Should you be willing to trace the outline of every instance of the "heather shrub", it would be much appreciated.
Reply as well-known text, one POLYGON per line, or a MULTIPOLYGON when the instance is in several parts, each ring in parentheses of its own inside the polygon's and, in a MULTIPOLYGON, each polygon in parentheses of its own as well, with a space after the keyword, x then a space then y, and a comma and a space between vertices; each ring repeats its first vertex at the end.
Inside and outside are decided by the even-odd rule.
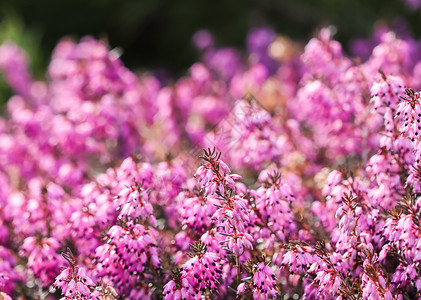
POLYGON ((117 52, 108 49, 104 42, 85 37, 79 42, 65 39, 58 44, 52 56, 45 82, 33 81, 25 53, 12 43, 0 45, 0 67, 15 92, 0 123, 0 298, 67 299, 319 299, 421 299, 421 234, 420 159, 421 153, 420 52, 414 39, 400 37, 386 29, 379 37, 365 42, 371 53, 364 61, 344 55, 341 44, 333 39, 330 28, 323 29, 302 48, 267 28, 258 28, 249 33, 247 54, 234 49, 215 47, 210 33, 203 31, 196 34, 195 40, 203 59, 192 66, 184 77, 166 86, 151 75, 137 76, 123 65, 117 52))

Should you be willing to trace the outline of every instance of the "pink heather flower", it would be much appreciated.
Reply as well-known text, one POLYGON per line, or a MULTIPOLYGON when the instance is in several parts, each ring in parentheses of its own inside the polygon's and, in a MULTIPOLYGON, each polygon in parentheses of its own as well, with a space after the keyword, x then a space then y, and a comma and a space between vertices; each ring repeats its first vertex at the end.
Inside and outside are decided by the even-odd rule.
POLYGON ((124 220, 135 220, 140 219, 144 220, 148 219, 152 226, 156 226, 156 220, 153 214, 153 207, 149 201, 149 197, 145 189, 143 189, 140 185, 136 183, 135 185, 124 189, 116 196, 116 202, 121 205, 117 209, 119 212, 119 219, 124 220))
POLYGON ((226 236, 225 236, 219 232, 216 231, 218 230, 214 228, 206 232, 201 236, 200 241, 206 246, 208 251, 211 252, 215 253, 221 257, 222 258, 225 254, 226 256, 226 252, 222 249, 221 244, 225 239, 226 241, 226 236))
MULTIPOLYGON (((314 156, 315 147, 319 149, 325 149, 329 152, 336 153, 347 153, 360 152, 361 134, 356 123, 348 123, 353 117, 353 111, 358 109, 354 97, 337 97, 326 81, 322 81, 317 77, 313 80, 306 80, 304 86, 297 92, 296 101, 290 103, 290 109, 300 123, 307 125, 313 135, 311 145, 306 146, 307 143, 304 143, 305 148, 301 150, 306 156, 310 157, 314 156), (344 100, 348 109, 344 110, 344 100), (313 112, 317 109, 317 115, 313 112)), ((298 135, 303 135, 302 131, 297 130, 298 135)), ((332 158, 335 157, 328 154, 327 157, 332 158)), ((337 76, 335 75, 332 80, 336 80, 337 76)), ((357 120, 363 124, 364 120, 357 120)))
POLYGON ((406 3, 405 4, 409 7, 410 10, 415 11, 420 8, 421 4, 421 2, 418 0, 405 0, 401 1, 406 3))
POLYGON ((219 256, 215 253, 211 252, 207 252, 207 246, 200 241, 193 245, 192 244, 192 249, 195 253, 195 255, 184 263, 181 269, 172 275, 172 279, 164 287, 164 299, 195 299, 201 296, 203 291, 208 288, 211 292, 216 291, 222 273, 219 256))
POLYGON ((242 67, 240 63, 240 53, 236 49, 230 48, 225 48, 217 49, 209 48, 204 51, 203 59, 209 69, 216 73, 221 79, 229 81, 236 73, 240 71, 242 67))
POLYGON ((411 69, 413 65, 411 63, 410 59, 416 52, 416 43, 411 39, 401 39, 395 32, 388 30, 379 30, 379 34, 378 38, 380 43, 374 47, 370 57, 362 68, 366 74, 375 74, 380 68, 387 74, 403 74, 411 69))
POLYGON ((2 263, 0 265, 0 290, 8 294, 13 294, 15 287, 15 282, 19 281, 24 279, 22 275, 18 273, 15 269, 17 262, 16 258, 9 249, 3 246, 0 246, 0 259, 2 263))
POLYGON ((395 220, 392 218, 388 218, 384 226, 383 232, 385 239, 395 244, 405 251, 412 248, 417 242, 419 238, 419 234, 417 230, 411 215, 403 216, 397 220, 395 220))
POLYGON ((5 300, 12 300, 12 298, 10 296, 3 292, 0 292, 0 299, 5 300))
POLYGON ((146 176, 143 180, 147 180, 149 176, 153 176, 153 182, 144 186, 152 189, 158 193, 151 193, 151 203, 158 203, 165 208, 170 216, 176 208, 176 203, 175 199, 184 188, 189 188, 187 184, 186 170, 185 167, 187 163, 180 157, 176 157, 178 158, 171 161, 165 161, 160 163, 151 171, 151 175, 146 176))
POLYGON ((218 204, 219 209, 213 214, 212 218, 218 226, 223 226, 227 232, 230 231, 230 226, 235 226, 238 230, 243 231, 245 230, 245 224, 249 219, 247 211, 248 210, 246 200, 238 196, 235 196, 229 199, 230 203, 226 204, 222 206, 218 204))
POLYGON ((306 69, 309 74, 325 74, 328 80, 332 80, 333 83, 339 78, 339 74, 347 70, 350 65, 350 60, 343 56, 342 49, 340 43, 332 39, 332 28, 323 28, 320 32, 318 37, 311 39, 304 49, 301 59, 307 67, 306 69))
POLYGON ((269 267, 263 262, 262 262, 257 265, 257 270, 253 277, 253 281, 255 288, 253 291, 253 295, 256 299, 256 297, 266 297, 267 293, 273 297, 276 297, 277 293, 276 286, 276 279, 273 270, 269 267))
POLYGON ((402 78, 395 76, 387 76, 381 72, 381 78, 374 82, 371 88, 371 95, 372 97, 370 101, 373 103, 373 107, 376 112, 382 114, 384 117, 384 123, 386 131, 390 133, 393 133, 395 123, 393 119, 396 113, 396 108, 400 101, 400 96, 404 95, 404 90, 403 88, 404 84, 402 78))
POLYGON ((223 233, 219 233, 227 237, 226 238, 225 240, 220 242, 221 244, 225 245, 228 249, 234 253, 234 254, 239 255, 243 254, 245 248, 252 250, 253 248, 252 241, 253 243, 253 238, 250 234, 241 232, 229 234, 223 233))
POLYGON ((215 290, 217 286, 218 281, 220 277, 221 269, 219 262, 220 258, 217 254, 211 252, 207 252, 201 256, 196 256, 185 262, 182 267, 185 274, 194 280, 192 284, 195 290, 200 290, 206 287, 211 288, 211 290, 215 290))
POLYGON ((292 204, 299 205, 292 193, 291 187, 281 179, 281 175, 279 171, 276 170, 268 173, 268 178, 262 182, 262 186, 255 191, 250 191, 249 194, 251 202, 255 204, 257 211, 253 211, 253 219, 259 220, 257 222, 265 224, 264 228, 255 233, 255 238, 261 237, 265 239, 267 247, 271 248, 274 242, 285 241, 286 237, 290 237, 296 234, 296 224, 292 221, 294 218, 291 208, 292 204))
POLYGON ((390 289, 389 283, 387 283, 385 277, 380 273, 378 265, 376 261, 378 259, 374 253, 374 256, 367 256, 364 260, 363 264, 364 268, 364 272, 362 277, 363 293, 363 297, 366 299, 393 299, 390 289))
POLYGON ((323 292, 328 295, 329 291, 334 295, 338 295, 338 291, 340 287, 342 279, 336 274, 331 270, 323 270, 316 273, 317 274, 315 280, 314 278, 314 282, 318 284, 318 288, 320 292, 323 292))
POLYGON ((370 180, 377 183, 373 187, 368 190, 368 201, 373 205, 388 209, 392 208, 396 203, 399 197, 396 195, 398 190, 400 194, 404 190, 398 174, 395 173, 399 171, 399 163, 393 156, 388 154, 384 155, 380 154, 376 154, 371 157, 366 168, 370 180))
POLYGON ((412 170, 408 177, 407 176, 405 187, 412 185, 414 193, 416 194, 420 191, 421 187, 421 171, 420 167, 416 167, 418 168, 412 168, 412 170))
POLYGON ((32 81, 29 73, 28 66, 28 60, 26 54, 18 46, 11 42, 7 42, 0 46, 0 67, 4 73, 7 81, 16 92, 21 95, 25 96, 29 96, 32 81))
MULTIPOLYGON (((236 154, 230 157, 232 165, 238 167, 244 164, 256 170, 264 166, 269 162, 279 158, 281 154, 280 143, 284 147, 285 141, 277 136, 277 127, 273 123, 270 114, 253 100, 250 102, 243 99, 235 101, 233 109, 226 122, 221 122, 218 128, 224 135, 224 143, 220 147, 229 153, 231 151, 236 154)), ((219 136, 217 133, 216 137, 208 136, 212 141, 219 136)))
POLYGON ((166 284, 165 284, 163 293, 165 300, 188 299, 195 299, 196 294, 192 285, 192 279, 185 274, 179 274, 174 276, 174 278, 166 284))
MULTIPOLYGON (((160 265, 160 259, 158 255, 157 244, 157 240, 158 232, 151 227, 146 227, 140 224, 127 223, 120 225, 115 225, 109 229, 107 243, 96 248, 96 255, 98 262, 98 267, 99 274, 110 280, 115 288, 123 295, 127 295, 128 291, 136 287, 136 282, 147 276, 145 270, 155 269, 159 269, 160 265)), ((147 294, 151 291, 146 285, 139 288, 145 290, 147 294)))
POLYGON ((325 186, 323 188, 322 192, 323 196, 329 196, 333 188, 334 187, 339 184, 339 183, 342 179, 342 174, 340 171, 334 170, 331 172, 330 172, 326 180, 325 186))
POLYGON ((213 174, 210 163, 199 167, 194 175, 195 178, 198 178, 198 184, 202 186, 206 185, 213 177, 213 174))
POLYGON ((219 203, 218 200, 209 196, 205 197, 199 193, 195 194, 196 193, 181 192, 177 198, 178 212, 182 218, 182 222, 183 228, 191 230, 198 233, 202 234, 211 226, 212 216, 218 208, 214 205, 219 203))
POLYGON ((302 246, 296 245, 295 247, 288 251, 283 255, 283 259, 281 265, 289 268, 289 271, 293 273, 298 272, 302 272, 307 269, 316 262, 320 260, 315 254, 313 250, 306 246, 302 246))
POLYGON ((240 295, 245 292, 246 288, 246 282, 242 282, 244 283, 239 284, 237 288, 237 295, 240 295))
POLYGON ((404 101, 398 104, 396 113, 396 117, 401 121, 402 125, 400 129, 403 135, 408 135, 412 140, 419 139, 421 131, 421 114, 420 93, 414 91, 410 89, 406 89, 406 92, 409 98, 403 98, 404 101))
POLYGON ((279 293, 309 299, 349 299, 351 295, 365 299, 400 299, 421 297, 421 225, 421 138, 421 95, 421 52, 417 41, 407 34, 404 39, 384 28, 376 30, 372 40, 366 42, 366 56, 358 63, 344 54, 340 43, 332 39, 333 29, 324 29, 302 49, 288 41, 280 43, 270 30, 253 31, 249 38, 251 52, 243 55, 232 49, 216 49, 210 34, 198 34, 196 41, 203 52, 204 61, 195 63, 183 77, 167 84, 149 75, 137 75, 123 66, 117 50, 108 50, 104 42, 86 38, 77 43, 67 39, 58 44, 50 62, 47 82, 32 82, 26 57, 20 49, 10 43, 0 46, 0 69, 16 94, 7 101, 7 111, 0 119, 0 297, 41 297, 52 280, 64 299, 155 299, 160 291, 165 299, 230 298, 243 298, 277 298, 279 293), (283 46, 293 53, 279 63, 268 59, 268 47, 283 46), (63 255, 70 265, 62 270, 57 251, 66 245, 77 250, 79 266, 71 253, 63 255), (195 171, 198 147, 209 147, 202 156, 204 163, 195 171), (193 254, 188 253, 189 244, 197 240, 202 242, 193 246, 193 254), (271 268, 262 261, 261 256, 271 261, 271 268), (113 285, 103 288, 95 282, 113 285), (167 274, 174 266, 178 271, 167 274))
POLYGON ((194 176, 197 180, 199 186, 205 190, 205 194, 206 196, 210 195, 211 196, 218 192, 222 195, 226 194, 225 193, 225 186, 229 187, 233 192, 235 189, 235 180, 241 179, 241 176, 234 174, 230 174, 230 169, 222 160, 218 159, 211 158, 209 162, 199 167, 196 172, 194 176))
POLYGON ((29 237, 24 240, 21 249, 19 253, 23 257, 28 257, 28 267, 31 269, 35 276, 37 278, 42 282, 45 287, 52 283, 54 278, 59 271, 59 267, 63 262, 61 255, 57 254, 58 249, 60 248, 60 244, 58 242, 55 238, 47 238, 29 237))
MULTIPOLYGON (((276 277, 274 271, 268 266, 264 262, 260 262, 251 266, 251 276, 242 280, 245 281, 237 286, 237 295, 241 295, 248 290, 252 293, 254 299, 267 299, 276 298, 279 293, 278 288, 276 282, 276 277)), ((248 264, 251 265, 251 263, 249 260, 248 264)))
POLYGON ((202 30, 198 31, 194 34, 193 39, 196 46, 199 50, 203 50, 210 47, 213 47, 213 43, 214 43, 212 35, 209 31, 205 30, 202 30))
POLYGON ((84 268, 77 266, 71 252, 68 254, 62 254, 69 262, 71 266, 67 268, 64 268, 62 272, 57 276, 55 281, 54 286, 61 289, 62 294, 65 298, 80 299, 96 299, 93 294, 95 285, 92 279, 86 274, 86 270, 84 268))

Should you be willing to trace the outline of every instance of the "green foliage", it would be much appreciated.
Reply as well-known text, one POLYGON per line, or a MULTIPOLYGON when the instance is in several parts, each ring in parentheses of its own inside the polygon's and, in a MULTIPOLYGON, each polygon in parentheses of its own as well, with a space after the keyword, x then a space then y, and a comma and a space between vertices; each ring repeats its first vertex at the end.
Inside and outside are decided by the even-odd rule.
MULTIPOLYGON (((28 55, 31 70, 35 78, 42 79, 45 73, 46 58, 40 44, 41 38, 39 31, 28 28, 17 14, 16 14, 9 11, 0 16, 0 44, 1 44, 7 41, 11 41, 20 46, 28 55)), ((5 81, 3 76, 0 72, 0 106, 8 100, 12 94, 12 90, 5 81)))

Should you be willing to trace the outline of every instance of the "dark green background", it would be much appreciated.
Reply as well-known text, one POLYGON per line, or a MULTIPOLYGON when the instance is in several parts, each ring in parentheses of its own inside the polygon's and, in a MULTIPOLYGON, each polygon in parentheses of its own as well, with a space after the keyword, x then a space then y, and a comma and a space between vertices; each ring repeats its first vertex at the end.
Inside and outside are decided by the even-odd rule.
POLYGON ((124 51, 122 58, 125 64, 133 69, 147 69, 166 68, 175 76, 180 74, 199 57, 191 42, 192 35, 199 29, 209 29, 214 33, 220 45, 244 48, 247 31, 253 26, 270 25, 278 32, 287 35, 296 40, 305 42, 322 26, 334 24, 338 29, 337 38, 347 46, 348 41, 355 37, 368 37, 372 32, 373 24, 380 19, 391 23, 398 18, 407 22, 417 37, 421 33, 420 12, 411 12, 402 0, 385 1, 373 0, 293 0, 285 1, 263 0, 124 0, 8 0, 0 0, 0 40, 7 38, 4 27, 19 27, 20 32, 14 33, 18 43, 27 48, 34 60, 33 65, 36 76, 42 76, 52 50, 62 36, 80 37, 86 35, 92 35, 99 38, 107 38, 111 47, 120 46, 124 51))

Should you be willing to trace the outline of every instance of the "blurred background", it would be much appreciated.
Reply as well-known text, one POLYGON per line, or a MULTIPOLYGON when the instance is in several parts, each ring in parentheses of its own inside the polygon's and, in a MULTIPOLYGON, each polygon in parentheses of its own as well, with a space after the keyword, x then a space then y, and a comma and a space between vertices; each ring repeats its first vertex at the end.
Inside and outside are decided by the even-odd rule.
MULTIPOLYGON (((374 26, 381 21, 418 37, 421 33, 419 4, 417 0, 289 0, 214 0, 210 1, 184 0, 87 0, 36 0, 0 0, 0 42, 10 39, 23 48, 29 54, 33 75, 39 79, 43 78, 52 51, 59 40, 67 36, 77 39, 83 36, 88 35, 108 40, 110 47, 119 47, 123 51, 122 60, 131 70, 140 70, 165 71, 169 76, 176 77, 183 73, 200 56, 192 42, 192 37, 199 29, 208 29, 215 36, 218 46, 231 46, 241 49, 245 48, 245 39, 249 29, 258 26, 272 26, 277 33, 305 43, 321 26, 334 25, 337 29, 336 39, 342 42, 347 51, 353 38, 368 38, 372 33, 374 26)), ((1 99, 5 99, 7 87, 0 78, 1 99)))

